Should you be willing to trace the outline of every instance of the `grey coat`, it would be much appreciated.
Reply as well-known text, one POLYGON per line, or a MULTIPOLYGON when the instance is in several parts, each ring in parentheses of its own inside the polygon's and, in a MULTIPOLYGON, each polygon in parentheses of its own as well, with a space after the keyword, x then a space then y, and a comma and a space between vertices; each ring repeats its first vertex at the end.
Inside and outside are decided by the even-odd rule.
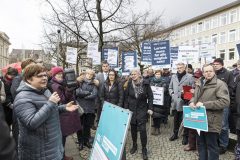
POLYGON ((47 100, 51 94, 48 90, 44 91, 40 91, 32 88, 24 83, 23 86, 19 87, 17 95, 14 102, 14 112, 17 118, 19 127, 18 150, 18 160, 62 160, 63 156, 62 136, 60 127, 59 116, 59 111, 65 111, 65 105, 58 106, 54 103, 47 100))
POLYGON ((187 73, 182 77, 180 83, 177 76, 175 73, 172 77, 169 86, 169 94, 171 95, 172 99, 172 103, 171 105, 173 110, 182 111, 183 109, 183 105, 184 103, 181 97, 181 95, 183 90, 183 86, 187 86, 186 85, 190 86, 194 86, 194 79, 192 75, 187 73))

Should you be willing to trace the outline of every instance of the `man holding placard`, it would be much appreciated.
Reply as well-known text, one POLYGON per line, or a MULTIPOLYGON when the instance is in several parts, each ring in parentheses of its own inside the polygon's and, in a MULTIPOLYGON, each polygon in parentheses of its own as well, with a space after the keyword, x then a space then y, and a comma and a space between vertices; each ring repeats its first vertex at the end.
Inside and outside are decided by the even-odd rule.
POLYGON ((219 153, 218 140, 219 134, 221 130, 221 125, 223 113, 223 110, 227 105, 228 107, 230 102, 228 89, 226 85, 223 81, 219 80, 215 74, 213 66, 212 66, 208 64, 208 65, 203 66, 203 75, 204 77, 200 79, 200 84, 197 84, 195 88, 194 96, 191 100, 190 106, 192 109, 196 109, 200 107, 201 106, 205 106, 207 115, 208 123, 208 132, 202 131, 199 133, 201 134, 197 136, 197 141, 199 157, 199 160, 218 160, 219 158, 219 153))

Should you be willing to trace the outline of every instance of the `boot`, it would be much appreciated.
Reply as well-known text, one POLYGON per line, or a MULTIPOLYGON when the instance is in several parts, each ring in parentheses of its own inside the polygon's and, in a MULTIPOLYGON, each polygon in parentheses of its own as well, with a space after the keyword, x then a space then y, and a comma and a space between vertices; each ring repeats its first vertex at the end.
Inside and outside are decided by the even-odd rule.
POLYGON ((130 154, 134 154, 137 150, 137 144, 133 144, 133 145, 130 151, 130 154))
POLYGON ((160 128, 157 128, 156 131, 156 135, 160 135, 160 128))
POLYGON ((79 146, 78 150, 79 148, 79 151, 83 150, 84 146, 83 145, 83 140, 82 139, 78 141, 79 146))
POLYGON ((156 128, 154 127, 153 126, 151 134, 154 135, 156 135, 156 128))
POLYGON ((142 149, 142 154, 143 160, 148 160, 147 151, 147 149, 145 148, 142 149))
POLYGON ((169 139, 169 141, 173 141, 177 139, 178 139, 178 138, 177 134, 174 133, 169 139))
POLYGON ((187 145, 188 143, 188 137, 184 136, 183 135, 182 144, 183 145, 187 145))

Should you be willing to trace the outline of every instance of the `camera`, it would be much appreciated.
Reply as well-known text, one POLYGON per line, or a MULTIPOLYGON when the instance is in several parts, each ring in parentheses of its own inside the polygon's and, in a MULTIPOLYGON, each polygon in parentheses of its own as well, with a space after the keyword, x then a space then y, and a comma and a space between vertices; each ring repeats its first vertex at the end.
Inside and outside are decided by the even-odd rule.
POLYGON ((64 70, 64 79, 67 87, 70 88, 77 88, 78 86, 78 84, 76 80, 76 74, 74 69, 70 69, 68 68, 64 70))

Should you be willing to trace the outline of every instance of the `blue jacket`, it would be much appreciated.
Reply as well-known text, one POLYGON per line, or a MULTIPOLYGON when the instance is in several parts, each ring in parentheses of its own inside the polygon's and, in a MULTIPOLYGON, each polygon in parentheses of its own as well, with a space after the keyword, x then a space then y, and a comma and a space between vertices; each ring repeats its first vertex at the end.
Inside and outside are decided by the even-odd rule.
POLYGON ((58 106, 54 103, 47 100, 51 94, 49 90, 41 91, 32 88, 24 83, 17 90, 18 93, 15 99, 14 104, 14 112, 18 121, 19 130, 18 147, 18 160, 62 160, 63 156, 62 136, 60 127, 59 116, 59 111, 65 111, 65 105, 58 106))

